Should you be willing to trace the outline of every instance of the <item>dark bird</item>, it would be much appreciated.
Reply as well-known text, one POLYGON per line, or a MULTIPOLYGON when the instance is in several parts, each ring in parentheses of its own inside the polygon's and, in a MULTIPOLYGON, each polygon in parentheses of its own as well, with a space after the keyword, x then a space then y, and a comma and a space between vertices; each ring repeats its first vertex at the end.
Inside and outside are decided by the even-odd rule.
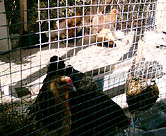
POLYGON ((125 129, 129 126, 130 121, 126 116, 120 106, 114 102, 106 95, 103 92, 91 78, 87 78, 84 73, 82 73, 74 69, 72 66, 66 67, 64 61, 60 58, 56 56, 52 56, 50 60, 50 64, 48 66, 47 76, 46 79, 51 77, 55 75, 57 76, 60 75, 70 76, 77 91, 69 93, 69 105, 71 112, 71 130, 70 135, 72 136, 83 135, 87 136, 88 135, 108 135, 112 133, 117 130, 125 129))
POLYGON ((32 113, 35 121, 36 119, 36 124, 37 128, 45 129, 49 130, 49 132, 53 131, 54 132, 56 136, 62 136, 60 135, 68 136, 70 132, 71 128, 71 111, 69 105, 69 93, 72 91, 76 91, 75 87, 74 86, 70 77, 64 76, 53 76, 44 80, 42 88, 40 90, 36 100, 34 104, 28 109, 30 109, 29 116, 31 112, 31 115, 32 113))
MULTIPOLYGON (((20 35, 19 46, 25 48, 27 48, 40 47, 35 45, 41 43, 38 41, 40 40, 39 34, 34 33, 36 32, 27 32, 26 30, 22 29, 20 35)), ((45 33, 41 33, 41 42, 43 45, 41 46, 46 46, 49 44, 43 44, 46 43, 48 42, 48 39, 45 33)))
POLYGON ((126 82, 126 97, 127 103, 129 107, 129 110, 131 114, 131 124, 134 128, 135 125, 133 119, 133 113, 135 113, 137 111, 144 111, 152 107, 156 101, 159 97, 159 90, 157 85, 155 81, 155 79, 161 75, 161 70, 162 68, 160 64, 156 61, 145 61, 143 57, 140 62, 136 62, 135 59, 134 59, 132 67, 129 70, 128 76, 126 82))
POLYGON ((127 129, 130 123, 130 120, 125 114, 123 110, 120 106, 113 101, 105 94, 103 92, 94 81, 90 78, 83 78, 80 82, 75 96, 70 101, 70 105, 72 117, 71 136, 82 135, 80 136, 95 135, 99 135, 97 136, 106 135, 111 135, 115 134, 118 130, 122 130, 127 129))

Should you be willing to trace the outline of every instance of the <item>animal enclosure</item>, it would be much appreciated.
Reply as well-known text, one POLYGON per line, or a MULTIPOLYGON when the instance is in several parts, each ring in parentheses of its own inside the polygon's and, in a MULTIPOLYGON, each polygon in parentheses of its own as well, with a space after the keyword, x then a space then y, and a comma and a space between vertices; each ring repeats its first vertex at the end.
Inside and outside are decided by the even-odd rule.
POLYGON ((101 135, 116 136, 137 136, 164 135, 166 132, 166 65, 165 61, 166 55, 166 2, 163 0, 84 0, 25 0, 2 0, 0 3, 0 135, 7 136, 12 135, 34 135, 75 136, 101 135))

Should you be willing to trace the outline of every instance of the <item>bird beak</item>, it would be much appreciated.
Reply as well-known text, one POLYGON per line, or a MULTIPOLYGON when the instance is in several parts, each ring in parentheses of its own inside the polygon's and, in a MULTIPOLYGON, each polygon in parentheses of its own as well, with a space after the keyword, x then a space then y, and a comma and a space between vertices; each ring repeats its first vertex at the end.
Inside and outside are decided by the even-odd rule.
POLYGON ((76 92, 76 88, 72 83, 71 86, 72 91, 76 92))
POLYGON ((74 86, 72 81, 70 77, 66 77, 69 85, 70 85, 70 89, 75 92, 76 92, 76 87, 74 86))

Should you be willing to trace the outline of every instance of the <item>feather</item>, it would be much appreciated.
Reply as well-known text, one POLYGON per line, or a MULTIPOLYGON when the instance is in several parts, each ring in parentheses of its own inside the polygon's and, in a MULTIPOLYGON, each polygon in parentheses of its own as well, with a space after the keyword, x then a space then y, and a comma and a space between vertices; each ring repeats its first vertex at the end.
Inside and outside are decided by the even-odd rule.
POLYGON ((126 95, 127 101, 129 108, 129 110, 132 114, 137 111, 141 111, 149 109, 156 101, 159 96, 159 90, 157 85, 155 81, 155 79, 160 77, 162 74, 161 69, 162 71, 162 66, 156 61, 144 61, 144 58, 142 58, 142 61, 137 63, 134 61, 132 66, 129 72, 126 82, 126 95))
POLYGON ((31 110, 30 113, 33 113, 34 117, 34 118, 36 121, 36 126, 39 128, 47 129, 50 131, 54 131, 57 136, 59 136, 63 135, 68 136, 70 132, 71 126, 71 113, 69 105, 69 95, 70 91, 73 91, 73 87, 72 81, 69 77, 63 76, 52 76, 44 80, 42 88, 40 90, 36 100, 34 104, 33 103, 33 108, 29 109, 31 110))

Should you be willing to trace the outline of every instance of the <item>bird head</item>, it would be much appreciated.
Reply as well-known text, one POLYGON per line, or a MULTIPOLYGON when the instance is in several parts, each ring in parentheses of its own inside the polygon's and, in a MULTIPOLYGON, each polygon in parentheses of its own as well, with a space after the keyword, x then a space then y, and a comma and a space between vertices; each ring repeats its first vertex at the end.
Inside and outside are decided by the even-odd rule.
POLYGON ((75 91, 76 93, 76 88, 73 84, 73 82, 70 77, 66 76, 62 76, 59 80, 60 87, 65 88, 63 89, 68 89, 72 91, 75 91))
POLYGON ((66 76, 58 76, 60 77, 54 76, 56 77, 53 77, 51 82, 50 85, 51 94, 54 96, 66 96, 65 100, 66 99, 69 97, 69 94, 68 96, 69 92, 76 92, 76 87, 74 86, 72 81, 70 77, 66 76))
POLYGON ((64 76, 64 78, 70 87, 73 91, 76 91, 76 89, 74 85, 73 86, 73 82, 70 77, 66 76, 64 76))

